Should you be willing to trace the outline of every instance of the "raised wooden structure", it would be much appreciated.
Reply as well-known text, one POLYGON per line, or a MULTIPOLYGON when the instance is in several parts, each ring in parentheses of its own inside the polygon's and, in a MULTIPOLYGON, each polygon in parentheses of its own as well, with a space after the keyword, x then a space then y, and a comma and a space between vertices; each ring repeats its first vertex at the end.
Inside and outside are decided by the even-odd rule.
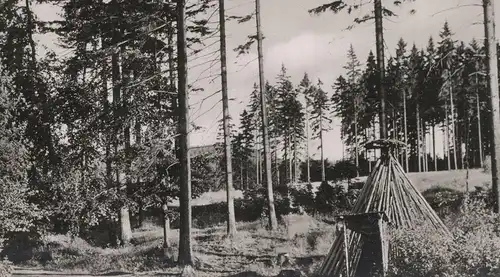
POLYGON ((316 276, 329 277, 338 276, 347 277, 384 276, 387 270, 388 265, 389 249, 387 237, 387 230, 389 226, 396 228, 401 227, 411 227, 421 221, 430 222, 437 232, 443 235, 450 235, 449 231, 419 191, 414 187, 401 166, 390 150, 403 143, 393 140, 376 140, 366 145, 367 148, 380 148, 384 150, 374 169, 366 181, 351 213, 347 215, 338 216, 339 229, 335 240, 326 258, 316 272, 316 276))

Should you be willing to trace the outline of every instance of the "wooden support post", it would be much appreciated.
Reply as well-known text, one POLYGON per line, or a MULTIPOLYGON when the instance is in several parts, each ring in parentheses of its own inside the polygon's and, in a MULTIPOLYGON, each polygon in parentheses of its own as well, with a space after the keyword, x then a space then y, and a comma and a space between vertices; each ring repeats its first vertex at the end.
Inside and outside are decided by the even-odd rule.
POLYGON ((346 277, 347 277, 351 276, 350 272, 349 259, 349 242, 348 238, 346 225, 345 222, 342 222, 343 234, 344 247, 345 265, 346 277))
POLYGON ((389 251, 388 243, 385 232, 386 232, 386 222, 384 222, 380 217, 378 220, 378 227, 379 235, 381 246, 382 254, 381 252, 382 263, 381 267, 382 271, 382 275, 383 277, 387 276, 388 267, 389 251))

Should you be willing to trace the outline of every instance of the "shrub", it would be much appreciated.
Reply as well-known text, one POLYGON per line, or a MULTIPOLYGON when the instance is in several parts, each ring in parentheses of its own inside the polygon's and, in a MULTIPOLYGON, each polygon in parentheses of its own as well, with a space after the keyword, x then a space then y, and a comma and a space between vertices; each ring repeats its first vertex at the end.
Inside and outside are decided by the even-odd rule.
POLYGON ((11 263, 8 261, 0 261, 0 277, 8 277, 12 276, 13 269, 11 263))
POLYGON ((341 186, 332 186, 326 182, 322 182, 317 191, 315 200, 315 204, 317 212, 324 214, 340 213, 348 211, 351 209, 351 204, 348 197, 348 192, 341 186))
POLYGON ((453 212, 458 212, 459 209, 464 197, 463 193, 457 190, 450 188, 435 186, 423 192, 423 195, 432 208, 442 215, 449 214, 453 212))
POLYGON ((304 186, 299 186, 291 189, 290 193, 291 195, 293 206, 294 206, 298 208, 303 208, 306 213, 314 214, 315 210, 316 210, 315 201, 315 196, 313 192, 312 191, 312 186, 311 184, 307 184, 304 186))
POLYGON ((391 241, 390 276, 456 276, 460 277, 471 276, 483 276, 487 277, 500 276, 500 231, 499 227, 500 217, 494 214, 480 206, 473 204, 466 204, 463 210, 450 224, 453 237, 446 237, 436 234, 429 224, 422 224, 411 230, 397 230, 392 232, 391 241))

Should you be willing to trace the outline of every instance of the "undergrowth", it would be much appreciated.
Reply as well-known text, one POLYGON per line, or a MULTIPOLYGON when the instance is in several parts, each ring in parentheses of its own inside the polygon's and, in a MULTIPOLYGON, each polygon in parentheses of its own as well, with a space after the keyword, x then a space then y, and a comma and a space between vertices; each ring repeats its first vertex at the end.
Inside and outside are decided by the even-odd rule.
MULTIPOLYGON (((284 215, 281 219, 280 230, 273 232, 266 229, 267 222, 259 221, 238 224, 238 233, 233 237, 228 237, 224 225, 201 229, 194 229, 193 234, 193 248, 195 259, 195 267, 199 272, 198 276, 218 276, 241 272, 253 272, 261 276, 275 276, 283 269, 299 269, 309 274, 327 252, 334 239, 334 228, 307 215, 284 215)), ((178 230, 171 230, 170 236, 171 248, 167 250, 166 256, 163 248, 162 229, 157 226, 150 225, 147 229, 143 228, 134 233, 133 245, 120 248, 102 248, 93 246, 79 238, 62 235, 46 235, 38 245, 28 250, 31 254, 29 258, 19 262, 24 265, 41 266, 49 270, 60 270, 84 273, 99 274, 110 272, 144 272, 159 271, 167 273, 180 273, 180 268, 176 267, 178 230)))

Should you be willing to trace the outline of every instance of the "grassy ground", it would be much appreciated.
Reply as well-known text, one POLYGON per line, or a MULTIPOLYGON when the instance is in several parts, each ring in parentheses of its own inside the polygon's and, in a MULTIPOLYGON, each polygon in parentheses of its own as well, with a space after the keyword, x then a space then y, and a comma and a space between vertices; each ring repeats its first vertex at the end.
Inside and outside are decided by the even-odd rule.
MULTIPOLYGON (((238 234, 232 240, 226 237, 224 225, 203 230, 195 229, 193 247, 197 276, 275 276, 283 269, 300 269, 306 273, 310 273, 327 253, 333 241, 334 235, 333 227, 307 216, 290 215, 281 224, 282 228, 278 232, 272 233, 264 229, 264 222, 242 223, 238 224, 238 234), (283 254, 287 254, 291 258, 287 261, 283 254)), ((170 241, 172 245, 165 258, 162 247, 162 229, 156 226, 151 225, 134 233, 134 245, 119 249, 105 249, 93 247, 80 239, 72 239, 65 236, 48 236, 45 240, 45 246, 40 252, 50 253, 52 260, 44 264, 44 269, 96 274, 115 272, 152 272, 160 272, 164 274, 179 274, 181 269, 175 266, 177 256, 178 230, 172 230, 170 234, 170 241)), ((31 263, 27 266, 38 266, 38 263, 31 263)))
MULTIPOLYGON (((440 187, 455 189, 461 191, 465 191, 467 182, 469 183, 469 189, 473 190, 475 186, 483 186, 491 184, 491 174, 486 172, 482 169, 471 169, 467 174, 467 170, 460 170, 429 172, 423 172, 419 173, 413 172, 408 174, 409 179, 411 180, 414 186, 422 192, 430 188, 439 186, 440 187)), ((200 205, 206 205, 226 201, 226 192, 222 190, 215 192, 209 192, 202 195, 198 198, 193 200, 192 204, 195 206, 200 205)), ((243 196, 242 191, 235 191, 235 198, 242 198, 243 196)), ((359 181, 365 181, 368 176, 363 176, 355 179, 359 181)), ((321 182, 313 182, 313 188, 318 188, 321 182)), ((171 205, 174 206, 178 206, 178 201, 174 200, 171 205)))

